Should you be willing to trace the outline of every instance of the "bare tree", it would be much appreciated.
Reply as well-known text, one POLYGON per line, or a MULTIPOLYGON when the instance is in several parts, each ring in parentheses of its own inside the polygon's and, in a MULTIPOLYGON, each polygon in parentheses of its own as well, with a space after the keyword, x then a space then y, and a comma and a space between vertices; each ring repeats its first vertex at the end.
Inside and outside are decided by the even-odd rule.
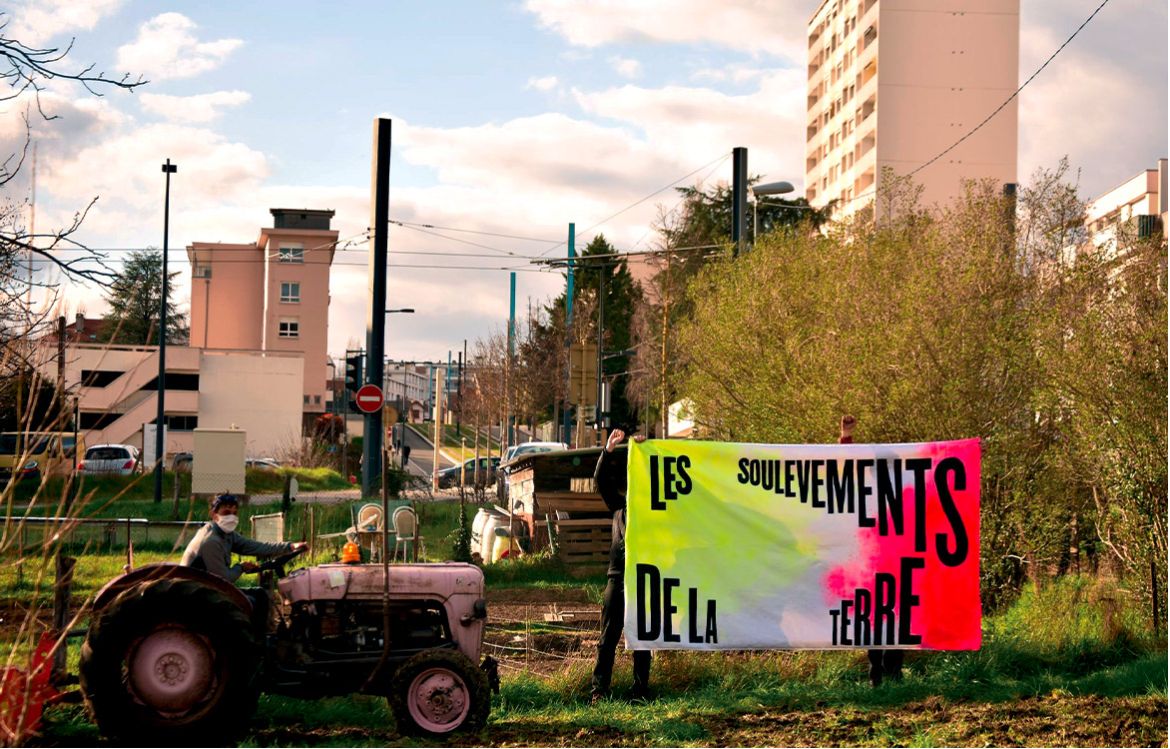
POLYGON ((26 201, 10 194, 12 183, 26 162, 32 141, 30 119, 35 116, 47 122, 58 118, 46 109, 41 96, 55 81, 82 87, 90 94, 100 96, 111 88, 131 91, 148 82, 140 77, 132 80, 129 74, 111 78, 91 64, 71 70, 66 61, 73 48, 73 39, 64 47, 33 47, 9 36, 9 17, 0 13, 0 79, 8 88, 0 88, 0 101, 26 101, 26 105, 20 115, 24 124, 24 141, 0 163, 0 254, 0 303, 4 311, 0 324, 0 343, 16 334, 26 335, 37 328, 40 318, 32 314, 24 297, 32 286, 55 292, 58 283, 49 280, 46 273, 37 274, 21 268, 21 260, 27 257, 29 269, 34 259, 43 268, 55 268, 64 276, 105 286, 115 277, 102 256, 77 240, 75 236, 97 198, 78 210, 66 225, 33 234, 24 221, 26 201), (72 251, 68 258, 60 256, 61 249, 72 251))

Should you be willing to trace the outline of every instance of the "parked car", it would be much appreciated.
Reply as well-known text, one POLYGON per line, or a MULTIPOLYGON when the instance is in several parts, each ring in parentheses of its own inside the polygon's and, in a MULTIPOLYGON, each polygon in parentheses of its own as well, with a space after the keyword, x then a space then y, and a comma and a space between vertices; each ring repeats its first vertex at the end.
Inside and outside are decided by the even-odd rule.
POLYGON ((84 457, 78 464, 78 472, 82 475, 90 476, 95 475, 131 475, 142 470, 139 450, 132 445, 120 444, 103 444, 91 447, 86 450, 84 457))
MULTIPOLYGON (((480 481, 490 484, 494 481, 501 460, 498 456, 480 457, 480 481)), ((461 465, 456 465, 438 471, 438 482, 439 488, 451 488, 459 485, 461 465)), ((464 485, 471 485, 475 478, 475 457, 464 461, 464 485)))
POLYGON ((269 458, 248 458, 245 462, 245 468, 249 470, 279 471, 282 466, 276 460, 269 458))
POLYGON ((65 474, 72 472, 76 453, 76 440, 84 448, 84 441, 82 437, 71 432, 27 433, 8 432, 0 435, 0 482, 6 482, 12 479, 40 479, 47 476, 65 474))
POLYGON ((505 452, 502 464, 502 468, 497 475, 497 496, 500 502, 506 506, 508 495, 508 475, 510 471, 510 463, 518 457, 528 454, 541 453, 568 450, 568 445, 560 442, 548 442, 534 441, 519 444, 508 448, 505 452))

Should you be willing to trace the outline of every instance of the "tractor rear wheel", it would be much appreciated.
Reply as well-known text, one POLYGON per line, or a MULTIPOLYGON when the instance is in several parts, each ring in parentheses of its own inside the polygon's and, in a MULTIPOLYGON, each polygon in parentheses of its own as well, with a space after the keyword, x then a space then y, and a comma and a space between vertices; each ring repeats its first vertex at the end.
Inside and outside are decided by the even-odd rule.
POLYGON ((258 699, 260 652, 248 613, 222 593, 197 581, 164 579, 144 582, 125 591, 95 616, 82 649, 79 670, 81 689, 90 713, 104 735, 132 743, 150 743, 155 746, 178 745, 211 745, 237 737, 247 725, 258 699))
POLYGON ((486 674, 459 651, 433 649, 412 656, 399 667, 392 680, 389 700, 400 734, 440 738, 458 731, 478 731, 485 725, 490 711, 490 688, 486 674))

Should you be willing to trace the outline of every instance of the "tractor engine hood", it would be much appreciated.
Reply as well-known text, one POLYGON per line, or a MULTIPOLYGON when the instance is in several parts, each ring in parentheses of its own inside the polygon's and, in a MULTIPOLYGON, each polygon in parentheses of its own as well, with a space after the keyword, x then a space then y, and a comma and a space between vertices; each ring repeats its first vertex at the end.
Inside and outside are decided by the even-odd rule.
MULTIPOLYGON (((290 603, 321 600, 371 600, 380 599, 383 592, 383 567, 379 564, 327 564, 297 570, 277 582, 282 597, 290 603)), ((484 592, 484 579, 482 571, 474 565, 458 563, 437 564, 395 564, 390 567, 390 594, 396 598, 447 600, 458 595, 482 597, 484 592)))

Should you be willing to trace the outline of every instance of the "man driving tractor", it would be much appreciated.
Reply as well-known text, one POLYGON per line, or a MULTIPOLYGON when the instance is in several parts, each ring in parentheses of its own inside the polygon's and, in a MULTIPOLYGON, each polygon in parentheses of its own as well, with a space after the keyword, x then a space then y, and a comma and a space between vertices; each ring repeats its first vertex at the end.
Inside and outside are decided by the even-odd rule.
POLYGON ((233 552, 241 555, 263 557, 301 550, 308 545, 304 542, 266 543, 247 538, 236 532, 239 521, 239 502, 237 497, 231 494, 220 494, 213 499, 210 506, 211 521, 200 529, 187 546, 181 561, 181 565, 201 569, 234 582, 243 574, 257 571, 259 567, 254 561, 231 565, 231 556, 233 552))
MULTIPOLYGON (((248 556, 265 557, 292 552, 298 552, 307 548, 306 542, 293 542, 267 543, 248 538, 236 532, 239 521, 239 502, 236 496, 226 493, 215 496, 210 505, 211 521, 202 527, 191 540, 182 556, 181 565, 200 569, 234 582, 244 573, 260 571, 260 565, 248 560, 231 566, 231 554, 235 553, 248 556)), ((260 588, 241 588, 253 603, 253 623, 262 630, 268 616, 269 600, 266 592, 260 588)))

